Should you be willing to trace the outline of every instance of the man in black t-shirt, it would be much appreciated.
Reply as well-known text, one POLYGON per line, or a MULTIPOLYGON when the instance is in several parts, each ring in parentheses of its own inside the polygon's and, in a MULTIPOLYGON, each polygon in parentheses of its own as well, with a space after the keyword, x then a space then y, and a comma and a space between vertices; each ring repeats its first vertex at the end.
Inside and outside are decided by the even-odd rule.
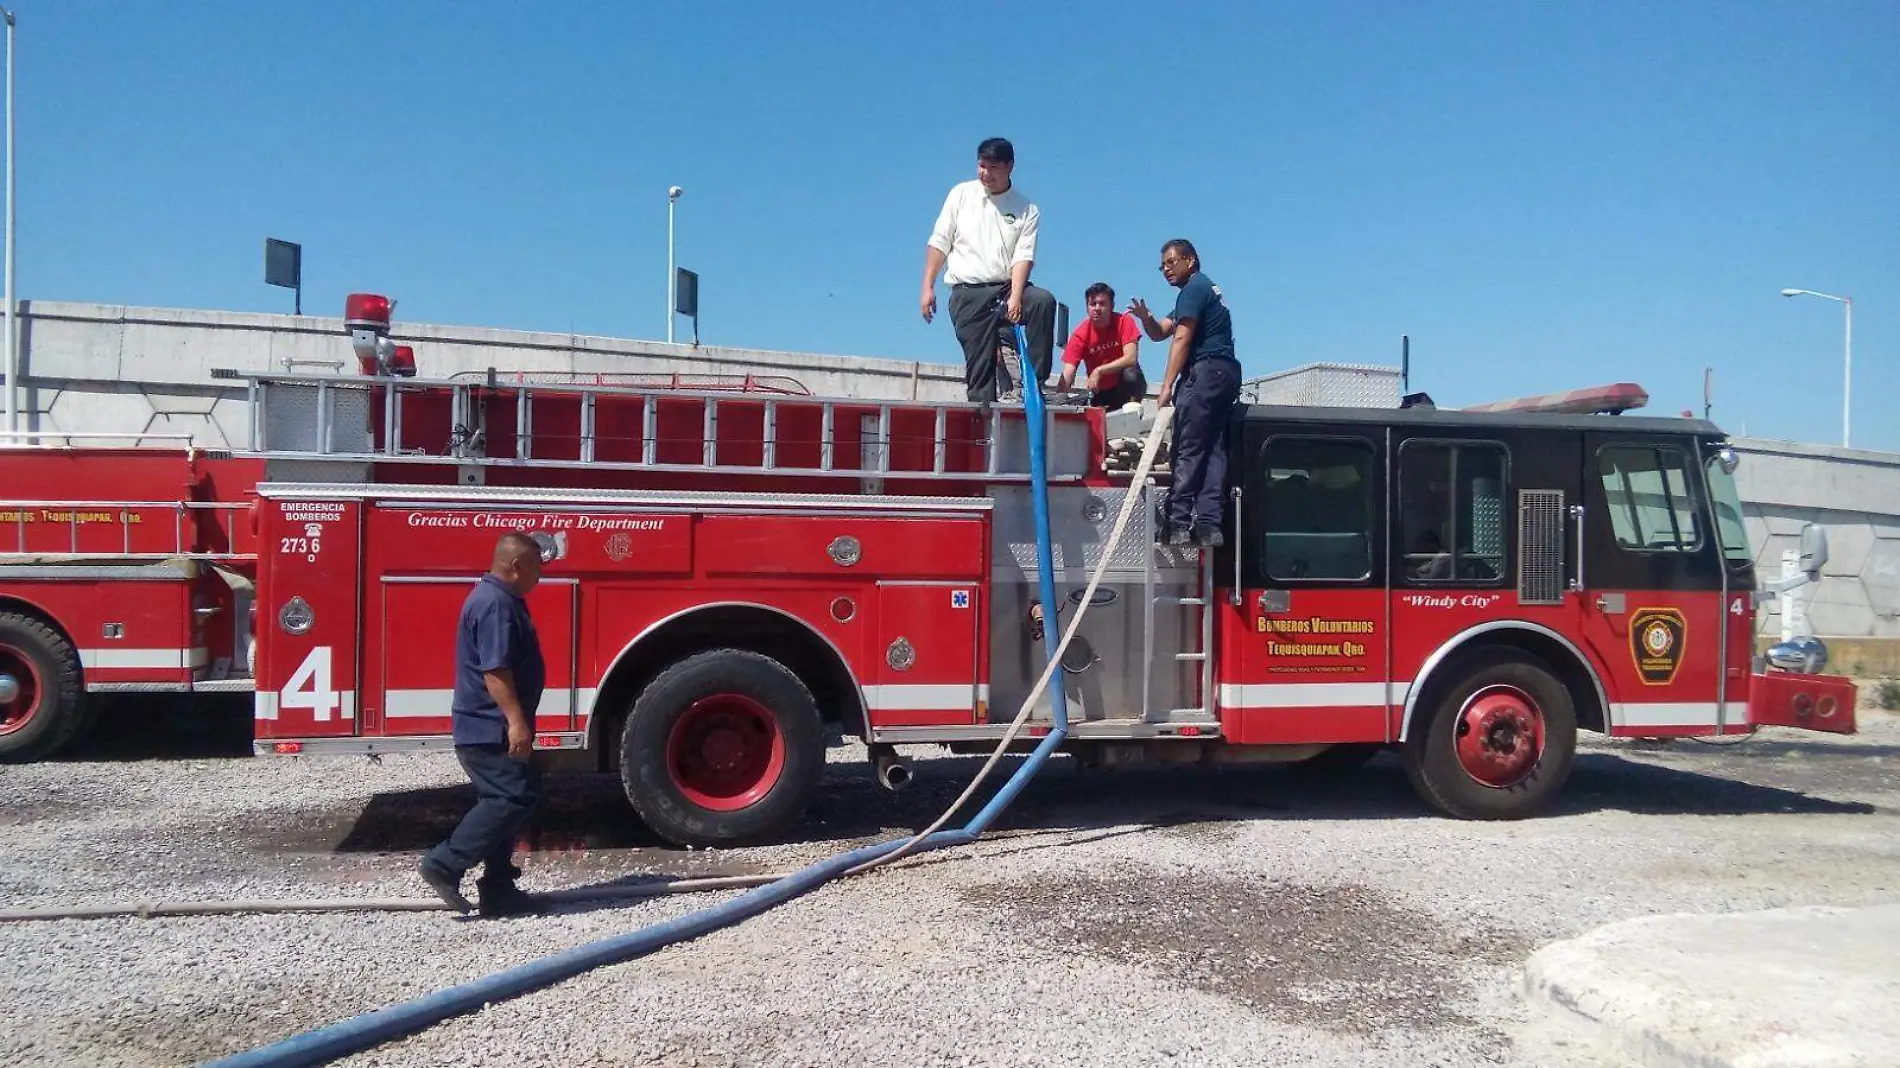
POLYGON ((1158 399, 1159 406, 1175 405, 1171 458, 1173 474, 1161 537, 1170 545, 1222 546, 1223 503, 1230 416, 1239 391, 1240 367, 1236 357, 1231 318, 1219 288, 1201 272, 1198 254, 1190 241, 1175 238, 1162 248, 1161 270, 1171 285, 1181 289, 1172 314, 1158 322, 1141 299, 1132 300, 1129 310, 1141 322, 1150 339, 1158 342, 1172 335, 1172 344, 1158 399))

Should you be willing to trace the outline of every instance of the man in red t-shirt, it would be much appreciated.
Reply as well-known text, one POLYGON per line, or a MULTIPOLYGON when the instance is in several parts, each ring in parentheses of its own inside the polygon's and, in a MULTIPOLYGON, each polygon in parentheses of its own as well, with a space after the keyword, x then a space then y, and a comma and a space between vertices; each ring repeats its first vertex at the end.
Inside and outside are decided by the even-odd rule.
POLYGON ((1132 401, 1140 401, 1146 394, 1146 382, 1138 361, 1138 350, 1141 330, 1131 314, 1115 312, 1115 293, 1106 283, 1096 282, 1085 291, 1088 316, 1067 341, 1063 356, 1064 365, 1058 388, 1066 390, 1072 387, 1079 365, 1085 363, 1089 369, 1086 380, 1091 405, 1113 409, 1132 401))

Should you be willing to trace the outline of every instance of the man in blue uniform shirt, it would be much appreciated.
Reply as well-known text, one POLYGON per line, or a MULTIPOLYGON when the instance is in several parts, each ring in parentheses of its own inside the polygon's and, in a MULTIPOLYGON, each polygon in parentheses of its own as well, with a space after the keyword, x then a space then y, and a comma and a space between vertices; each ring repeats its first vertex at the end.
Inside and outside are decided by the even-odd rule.
POLYGON ((1180 289, 1173 312, 1158 322, 1142 300, 1133 299, 1129 309, 1140 321, 1151 340, 1173 339, 1158 399, 1159 407, 1175 406, 1171 456, 1173 474, 1161 537, 1170 545, 1222 546, 1224 487, 1231 411, 1238 397, 1240 374, 1230 316, 1220 290, 1201 270, 1198 254, 1190 241, 1175 238, 1162 247, 1161 270, 1169 283, 1180 289))
POLYGON ((480 914, 494 917, 538 910, 538 904, 514 884, 521 871, 511 863, 515 837, 541 799, 538 771, 532 766, 533 719, 545 685, 545 667, 537 635, 524 598, 539 582, 542 562, 538 545, 523 533, 509 533, 500 539, 490 568, 464 602, 458 624, 451 725, 458 759, 475 787, 478 800, 448 839, 429 851, 420 864, 420 874, 445 902, 466 913, 472 907, 460 890, 461 879, 479 861, 485 869, 477 884, 480 914))

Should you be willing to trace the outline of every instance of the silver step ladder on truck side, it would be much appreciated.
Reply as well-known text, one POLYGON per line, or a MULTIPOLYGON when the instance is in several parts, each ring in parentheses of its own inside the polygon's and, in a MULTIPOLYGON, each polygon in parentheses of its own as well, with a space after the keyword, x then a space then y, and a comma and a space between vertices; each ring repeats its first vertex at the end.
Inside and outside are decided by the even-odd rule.
MULTIPOLYGON (((1146 614, 1144 619, 1143 704, 1149 722, 1186 723, 1218 723, 1214 676, 1214 645, 1215 551, 1196 547, 1173 548, 1156 543, 1150 538, 1149 565, 1144 572, 1146 614), (1157 708, 1152 688, 1156 662, 1155 637, 1161 608, 1185 608, 1191 610, 1192 623, 1183 633, 1196 635, 1197 642, 1172 652, 1173 662, 1196 664, 1198 703, 1192 706, 1157 708), (1161 591, 1156 584, 1164 554, 1191 554, 1198 559, 1195 584, 1185 595, 1161 591)), ((1240 605, 1239 541, 1240 489, 1233 489, 1226 535, 1234 568, 1227 597, 1231 605, 1240 605)), ((1151 501, 1165 499, 1151 478, 1149 485, 1151 501)))
MULTIPOLYGON (((805 475, 880 480, 889 478, 977 482, 1027 482, 1029 475, 1027 432, 1021 412, 1000 404, 817 397, 774 389, 674 389, 612 382, 609 375, 551 373, 459 375, 448 379, 244 372, 219 369, 212 377, 246 382, 251 404, 250 445, 237 453, 287 461, 452 464, 465 469, 504 465, 601 470, 805 475), (423 404, 441 405, 446 397, 448 432, 425 437, 404 418, 423 404), (490 449, 486 423, 491 414, 504 409, 512 414, 511 450, 490 449), (663 414, 698 409, 691 437, 663 436, 663 414), (759 438, 719 436, 722 411, 759 427, 759 438), (536 433, 537 413, 545 426, 556 411, 575 427, 571 434, 536 433), (928 457, 921 463, 895 464, 893 445, 902 441, 928 457), (737 442, 757 455, 741 461, 721 455, 737 442), (978 449, 975 462, 955 463, 958 445, 978 449), (898 420, 913 426, 913 437, 902 440, 892 432, 898 420), (950 439, 958 425, 976 427, 975 438, 950 439), (790 425, 817 428, 812 438, 787 434, 790 425), (625 444, 625 457, 610 457, 602 445, 625 444), (861 445, 852 456, 838 446, 853 439, 861 445), (792 452, 808 453, 816 462, 798 463, 792 452), (613 425, 609 412, 638 425, 613 425)), ((1091 451, 1086 408, 1051 407, 1047 458, 1050 482, 1074 484, 1090 473, 1091 451)))

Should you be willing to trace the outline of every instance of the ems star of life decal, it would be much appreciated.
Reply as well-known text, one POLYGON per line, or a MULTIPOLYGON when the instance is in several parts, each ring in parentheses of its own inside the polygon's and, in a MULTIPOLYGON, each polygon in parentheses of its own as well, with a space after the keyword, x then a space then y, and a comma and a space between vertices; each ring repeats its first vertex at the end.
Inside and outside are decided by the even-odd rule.
POLYGON ((951 594, 951 605, 953 609, 968 609, 970 606, 970 594, 968 590, 954 590, 951 594))

